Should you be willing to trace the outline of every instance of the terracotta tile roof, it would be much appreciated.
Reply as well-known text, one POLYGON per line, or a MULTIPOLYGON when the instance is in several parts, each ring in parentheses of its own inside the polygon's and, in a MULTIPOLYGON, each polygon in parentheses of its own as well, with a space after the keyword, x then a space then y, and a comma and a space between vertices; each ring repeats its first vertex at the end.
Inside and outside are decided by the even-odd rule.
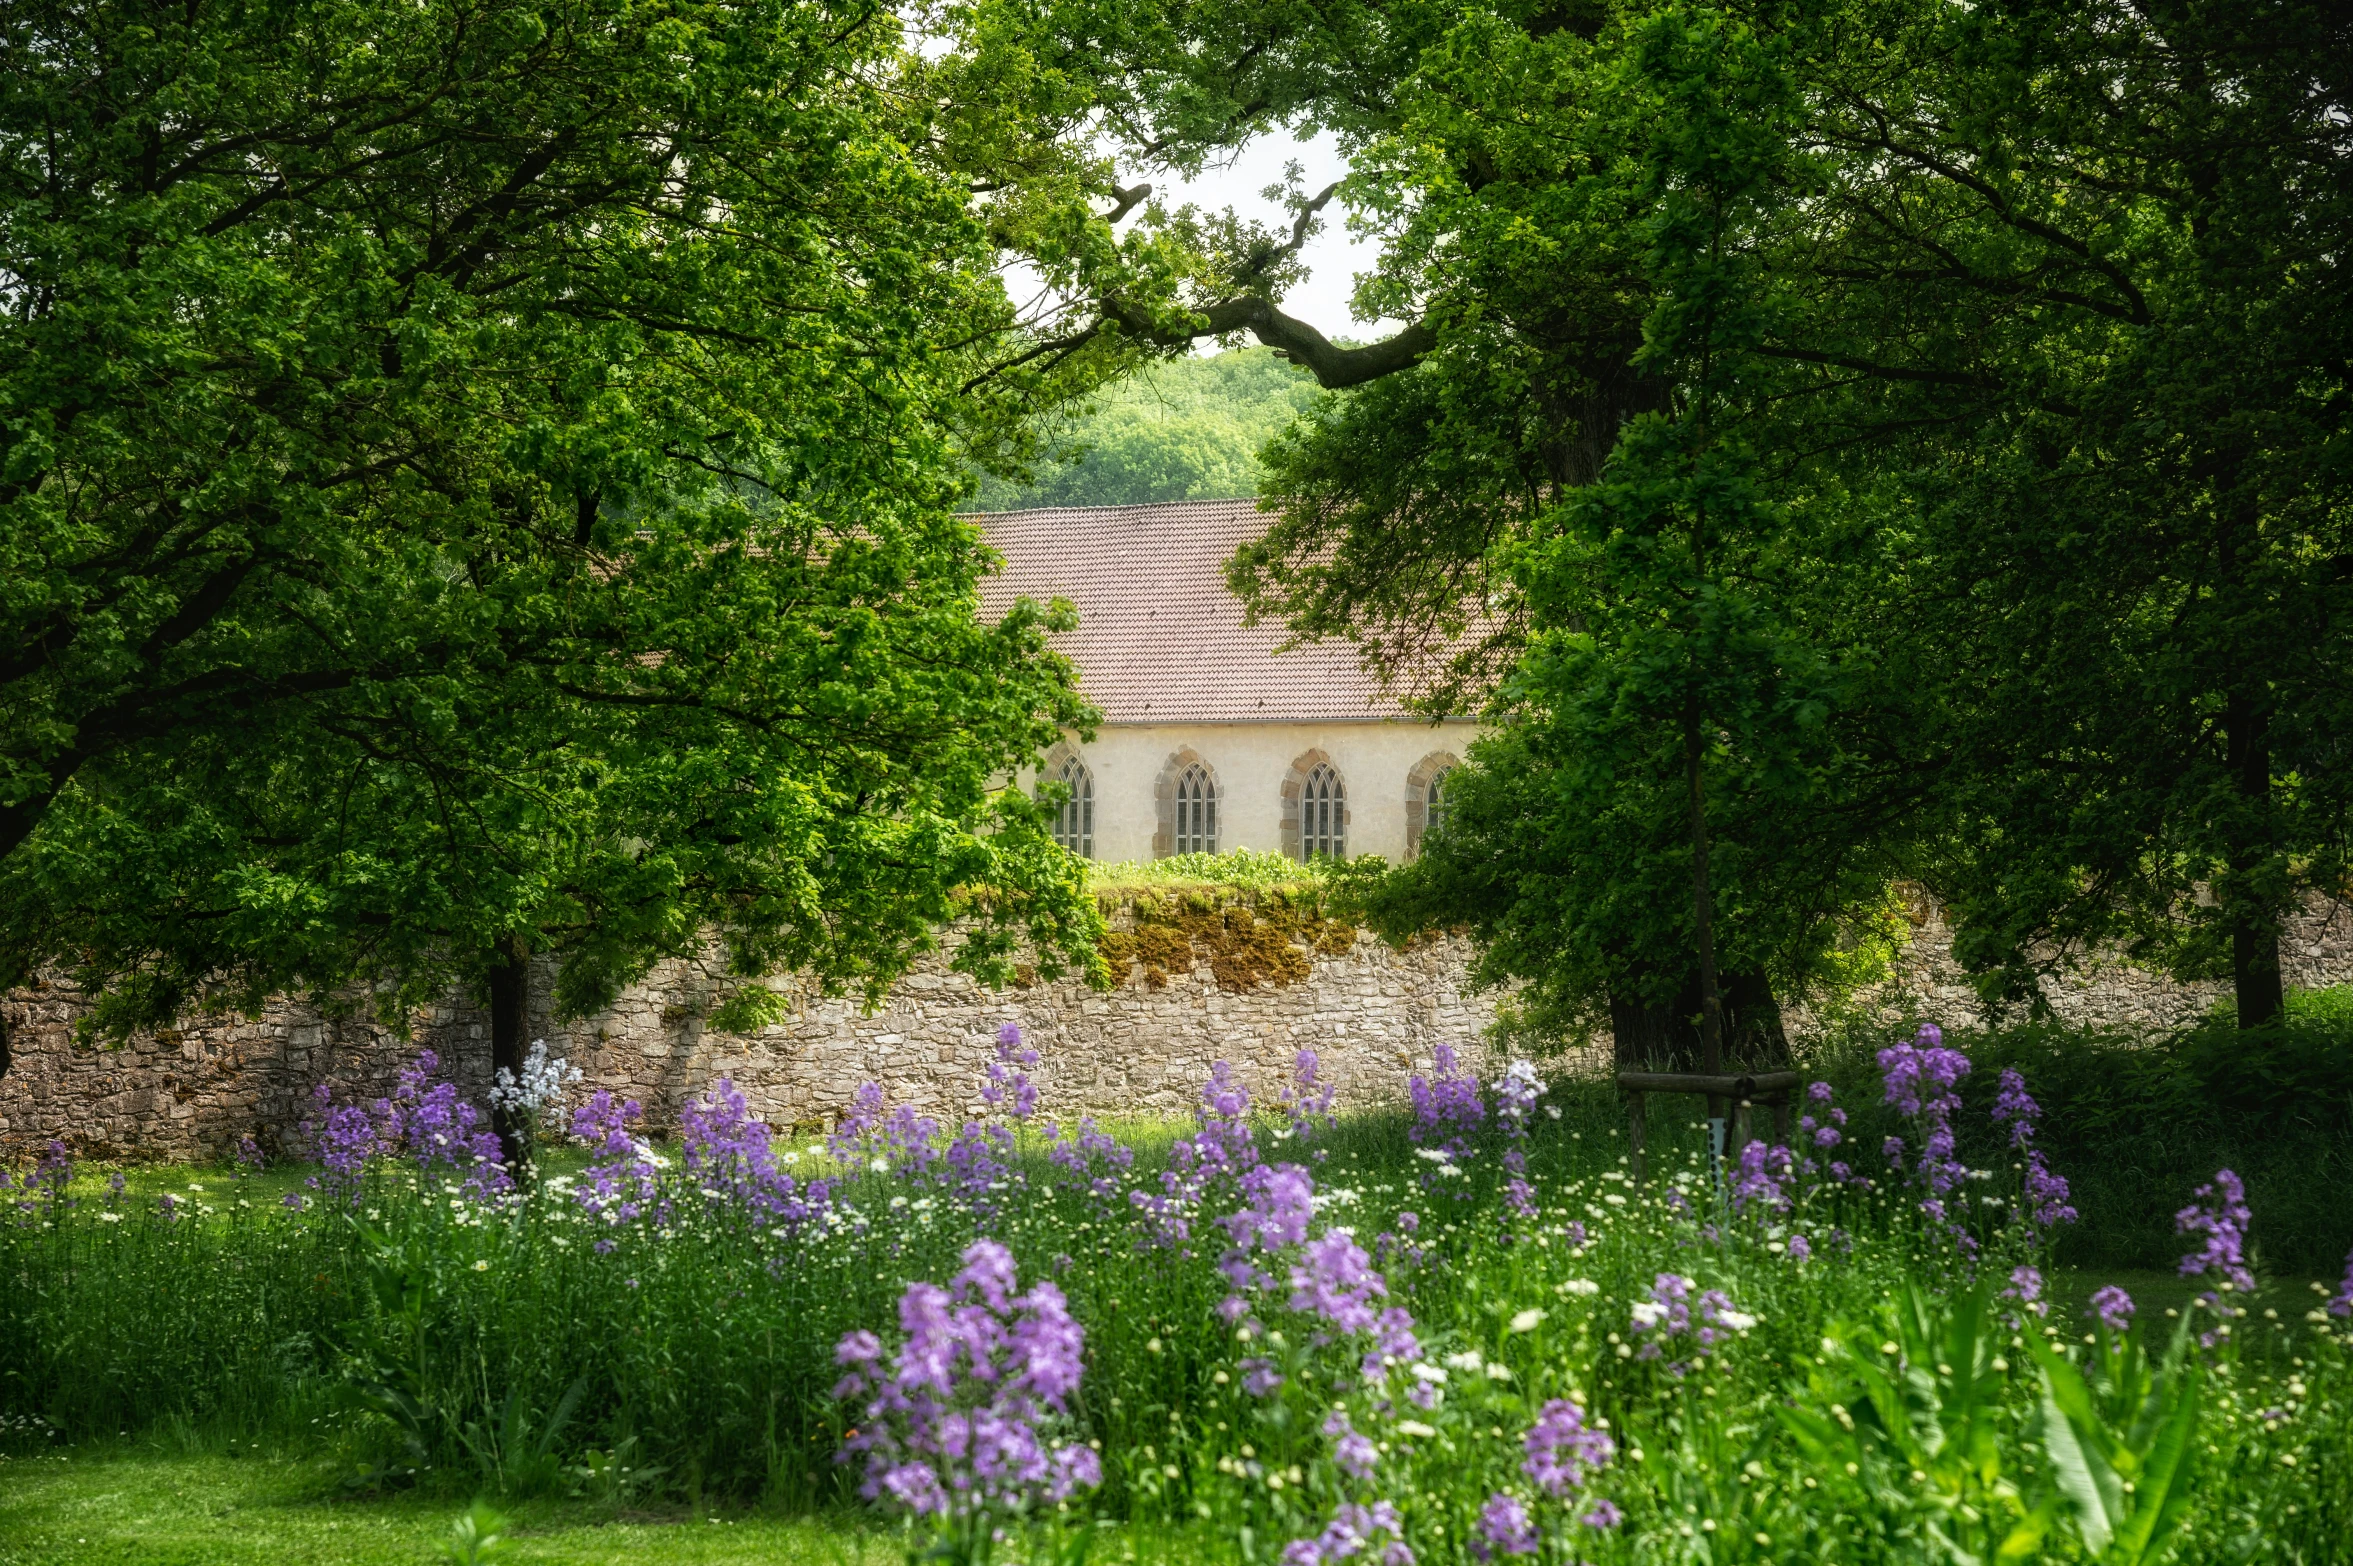
POLYGON ((1402 711, 1359 666, 1353 644, 1332 641, 1275 652, 1286 631, 1280 624, 1245 625, 1242 607, 1226 588, 1222 567, 1238 546, 1260 535, 1271 521, 1251 500, 1217 500, 1106 508, 1050 508, 975 516, 1006 564, 1002 574, 983 582, 984 609, 999 616, 1019 597, 1067 597, 1079 611, 1080 626, 1057 642, 1080 668, 1083 689, 1110 722, 1325 721, 1392 717, 1402 711))

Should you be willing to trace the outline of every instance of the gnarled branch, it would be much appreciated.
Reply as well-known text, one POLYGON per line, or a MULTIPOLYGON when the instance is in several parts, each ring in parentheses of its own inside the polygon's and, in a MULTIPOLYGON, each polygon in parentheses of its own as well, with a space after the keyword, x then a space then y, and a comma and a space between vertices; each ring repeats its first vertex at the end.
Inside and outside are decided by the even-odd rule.
POLYGON ((1437 344, 1436 334, 1422 322, 1413 322, 1386 339, 1358 347, 1338 347, 1309 323, 1287 314, 1270 301, 1253 295, 1217 302, 1199 313, 1204 324, 1187 332, 1162 329, 1141 309, 1117 300, 1105 301, 1104 316, 1129 334, 1165 346, 1179 346, 1200 338, 1247 330, 1282 357, 1309 370, 1326 390, 1360 385, 1412 367, 1437 344))

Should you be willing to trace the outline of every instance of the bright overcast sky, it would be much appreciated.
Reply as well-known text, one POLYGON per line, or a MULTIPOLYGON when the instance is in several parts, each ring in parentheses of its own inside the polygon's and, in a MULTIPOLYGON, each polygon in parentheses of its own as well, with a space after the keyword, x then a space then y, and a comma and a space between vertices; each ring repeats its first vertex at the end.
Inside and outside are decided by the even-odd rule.
MULTIPOLYGON (((1173 207, 1189 201, 1209 211, 1227 207, 1280 231, 1289 228, 1290 214, 1280 205, 1261 199, 1260 190, 1282 182, 1285 163, 1295 159, 1302 167, 1302 188, 1312 195, 1347 171, 1329 135, 1302 142, 1280 134, 1254 140, 1228 169, 1210 168, 1194 181, 1179 185, 1163 176, 1154 180, 1155 195, 1173 207)), ((1282 299, 1283 309, 1332 337, 1374 338, 1396 328, 1397 323, 1363 323, 1352 319, 1349 302, 1356 273, 1371 270, 1378 258, 1378 246, 1351 237, 1337 201, 1322 213, 1323 227, 1301 254, 1309 274, 1282 299)))

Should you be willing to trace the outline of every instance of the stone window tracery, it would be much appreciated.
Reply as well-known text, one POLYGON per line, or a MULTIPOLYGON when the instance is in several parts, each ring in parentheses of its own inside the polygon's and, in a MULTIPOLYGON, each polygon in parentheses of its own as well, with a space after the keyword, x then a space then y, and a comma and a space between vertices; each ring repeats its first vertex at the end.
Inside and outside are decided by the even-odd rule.
POLYGON ((1057 809, 1052 829, 1054 840, 1065 849, 1083 858, 1093 858, 1093 824, 1094 784, 1091 771, 1076 755, 1068 755, 1057 765, 1050 762, 1044 776, 1051 781, 1061 783, 1066 791, 1064 801, 1057 809))
POLYGON ((1405 791, 1407 858, 1417 857, 1427 834, 1439 826, 1451 806, 1455 783, 1450 773, 1461 764, 1456 756, 1447 752, 1432 752, 1416 764, 1408 774, 1405 791))
POLYGON ((1218 790, 1215 782, 1204 765, 1197 762, 1185 767, 1176 779, 1173 853, 1218 853, 1218 790))
POLYGON ((1345 858, 1346 815, 1344 787, 1337 771, 1329 763, 1318 763, 1309 770, 1303 782, 1299 806, 1298 858, 1303 862, 1319 857, 1345 858))

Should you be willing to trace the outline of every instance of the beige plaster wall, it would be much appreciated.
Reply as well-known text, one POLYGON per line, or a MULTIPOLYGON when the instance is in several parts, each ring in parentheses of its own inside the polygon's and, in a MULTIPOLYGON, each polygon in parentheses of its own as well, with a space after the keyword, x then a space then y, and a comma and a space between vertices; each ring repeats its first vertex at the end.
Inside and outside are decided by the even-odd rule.
POLYGON ((1106 724, 1091 743, 1068 742, 1094 774, 1094 857, 1103 861, 1151 860, 1159 822, 1155 788, 1172 755, 1189 746, 1212 769, 1219 783, 1219 848, 1282 852, 1283 784, 1295 760, 1313 748, 1324 751, 1341 773, 1348 801, 1348 847, 1350 854, 1378 854, 1396 863, 1407 856, 1408 773, 1427 756, 1440 751, 1460 758, 1478 731, 1475 722, 1454 719, 1440 724, 1395 720, 1354 722, 1186 724, 1106 724))

